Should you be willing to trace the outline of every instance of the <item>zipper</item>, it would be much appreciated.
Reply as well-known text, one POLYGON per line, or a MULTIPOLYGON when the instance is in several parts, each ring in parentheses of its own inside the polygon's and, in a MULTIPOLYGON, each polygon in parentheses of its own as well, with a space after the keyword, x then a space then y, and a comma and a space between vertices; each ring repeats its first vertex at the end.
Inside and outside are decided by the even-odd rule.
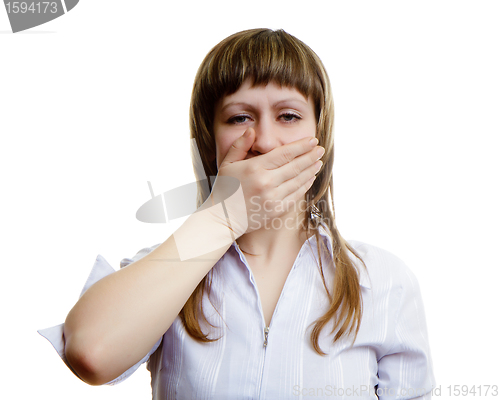
POLYGON ((262 358, 260 371, 261 371, 258 388, 257 395, 258 393, 258 399, 261 399, 261 394, 262 386, 264 371, 265 362, 267 345, 268 345, 268 337, 270 328, 266 326, 265 325, 264 332, 263 353, 262 358))
MULTIPOLYGON (((268 343, 268 339, 270 328, 270 326, 265 326, 265 320, 261 301, 259 292, 252 272, 244 255, 239 248, 237 242, 234 242, 236 246, 237 252, 239 253, 240 259, 247 268, 250 274, 252 283, 254 285, 257 295, 258 303, 262 318, 264 321, 264 331, 263 352, 261 364, 261 373, 258 386, 258 399, 260 399, 262 394, 261 392, 262 388, 263 377, 264 371, 266 351, 268 343)), ((271 318, 270 325, 271 325, 274 319, 274 316, 278 308, 281 301, 282 296, 289 281, 290 274, 293 270, 298 259, 302 256, 302 252, 303 248, 301 248, 294 263, 291 268, 285 282, 271 318)))
POLYGON ((264 345, 263 343, 264 348, 266 348, 268 343, 268 337, 269 331, 269 327, 265 327, 264 330, 264 345))
MULTIPOLYGON (((274 317, 278 309, 282 296, 289 281, 289 277, 295 265, 295 262, 288 275, 281 293, 277 303, 274 310, 269 326, 265 326, 265 321, 264 324, 264 328, 263 332, 264 334, 263 349, 263 353, 261 365, 261 374, 259 382, 258 393, 258 399, 261 399, 262 393, 262 386, 264 371, 266 354, 266 350, 268 345, 268 338, 270 330, 270 325, 273 323, 274 317)), ((260 310, 262 314, 262 318, 264 319, 264 316, 259 295, 258 297, 259 301, 260 310)))

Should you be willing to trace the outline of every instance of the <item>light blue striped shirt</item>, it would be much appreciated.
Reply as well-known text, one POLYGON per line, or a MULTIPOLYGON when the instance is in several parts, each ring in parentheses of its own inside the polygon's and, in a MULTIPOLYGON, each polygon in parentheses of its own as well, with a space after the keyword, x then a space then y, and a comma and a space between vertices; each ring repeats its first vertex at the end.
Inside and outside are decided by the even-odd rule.
MULTIPOLYGON (((235 242, 209 272, 212 276, 212 304, 205 295, 203 305, 208 321, 218 328, 214 329, 202 324, 203 332, 211 332, 210 338, 222 337, 215 342, 199 343, 188 335, 178 316, 163 337, 140 362, 108 384, 116 384, 131 375, 145 361, 152 375, 153 400, 178 399, 212 399, 216 400, 263 399, 269 400, 290 399, 378 399, 430 399, 434 380, 424 311, 418 283, 414 275, 402 261, 387 251, 358 241, 348 241, 362 258, 367 266, 367 274, 357 259, 353 257, 359 271, 363 300, 363 315, 358 335, 352 347, 352 339, 344 339, 332 344, 332 321, 320 332, 319 345, 327 355, 322 357, 314 351, 310 339, 310 333, 316 319, 324 314, 329 304, 317 262, 316 238, 314 234, 302 247, 288 276, 271 320, 270 326, 266 328, 257 285, 244 255, 235 242)), ((115 271, 99 254, 82 293, 98 280, 115 271)), ((51 342, 65 362, 62 325, 38 331, 51 342)), ((133 258, 124 258, 119 265, 124 267, 142 258, 160 244, 139 251, 133 258)), ((323 262, 325 279, 330 288, 335 269, 323 262)), ((331 240, 322 227, 319 232, 331 253, 331 240)))

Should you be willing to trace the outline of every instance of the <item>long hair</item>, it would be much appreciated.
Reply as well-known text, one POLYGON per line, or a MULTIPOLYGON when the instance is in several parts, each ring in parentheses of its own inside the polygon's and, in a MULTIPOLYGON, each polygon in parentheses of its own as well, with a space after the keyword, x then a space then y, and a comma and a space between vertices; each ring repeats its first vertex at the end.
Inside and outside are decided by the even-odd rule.
MULTIPOLYGON (((216 150, 213 129, 215 105, 222 97, 236 92, 245 80, 251 79, 254 86, 267 84, 273 82, 281 86, 294 87, 307 98, 312 97, 314 104, 319 145, 324 147, 323 166, 306 195, 306 228, 307 237, 314 232, 318 245, 318 257, 322 280, 330 303, 327 312, 315 322, 311 335, 312 345, 318 354, 325 355, 318 344, 319 334, 329 321, 333 319, 334 342, 353 333, 356 339, 362 316, 362 302, 358 271, 349 256, 348 252, 361 259, 341 236, 336 228, 333 201, 333 188, 332 171, 334 156, 333 125, 333 100, 328 76, 320 59, 310 48, 298 39, 282 30, 252 29, 233 34, 222 41, 209 52, 200 66, 195 79, 190 106, 190 134, 195 140, 202 160, 205 176, 197 176, 198 184, 197 207, 204 203, 211 191, 210 179, 208 189, 199 182, 207 177, 218 175, 215 154, 216 150), (335 266, 335 277, 330 289, 325 281, 321 254, 327 254, 327 265, 335 266), (327 250, 317 231, 321 222, 332 239, 332 254, 327 250)), ((211 275, 209 272, 201 281, 188 300, 179 314, 188 333, 197 340, 206 342, 217 340, 208 338, 208 334, 202 331, 200 321, 208 322, 203 312, 202 302, 205 292, 209 297, 211 288, 211 275)))

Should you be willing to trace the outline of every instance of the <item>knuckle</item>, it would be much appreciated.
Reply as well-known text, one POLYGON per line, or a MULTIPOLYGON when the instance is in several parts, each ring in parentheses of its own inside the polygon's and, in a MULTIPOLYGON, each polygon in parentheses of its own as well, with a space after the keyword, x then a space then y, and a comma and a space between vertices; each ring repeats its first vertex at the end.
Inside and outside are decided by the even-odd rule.
POLYGON ((284 161, 289 162, 293 160, 293 154, 291 148, 288 146, 284 146, 282 150, 282 159, 283 157, 284 161))
POLYGON ((259 198, 262 198, 262 194, 265 192, 263 187, 259 185, 257 185, 254 190, 255 195, 259 198))
POLYGON ((254 190, 258 193, 260 194, 261 193, 265 190, 265 182, 262 178, 258 178, 257 180, 256 178, 254 185, 255 185, 254 190))
POLYGON ((303 184, 302 180, 297 180, 296 185, 296 190, 300 190, 303 186, 303 184))
POLYGON ((257 173, 259 168, 258 167, 258 166, 254 164, 249 164, 247 168, 247 172, 250 174, 255 174, 257 173))
POLYGON ((271 186, 271 181, 268 176, 264 176, 260 178, 260 186, 264 189, 269 189, 271 186))
POLYGON ((294 176, 298 176, 300 174, 301 170, 301 169, 298 163, 291 163, 291 165, 292 171, 294 176))

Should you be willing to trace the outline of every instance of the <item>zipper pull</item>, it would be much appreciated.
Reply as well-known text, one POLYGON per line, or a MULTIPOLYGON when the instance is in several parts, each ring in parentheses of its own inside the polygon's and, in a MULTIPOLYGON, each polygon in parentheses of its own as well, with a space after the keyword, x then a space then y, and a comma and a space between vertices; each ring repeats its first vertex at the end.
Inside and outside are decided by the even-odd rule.
POLYGON ((268 341, 269 327, 265 327, 264 332, 264 342, 263 346, 266 347, 267 347, 268 341))

